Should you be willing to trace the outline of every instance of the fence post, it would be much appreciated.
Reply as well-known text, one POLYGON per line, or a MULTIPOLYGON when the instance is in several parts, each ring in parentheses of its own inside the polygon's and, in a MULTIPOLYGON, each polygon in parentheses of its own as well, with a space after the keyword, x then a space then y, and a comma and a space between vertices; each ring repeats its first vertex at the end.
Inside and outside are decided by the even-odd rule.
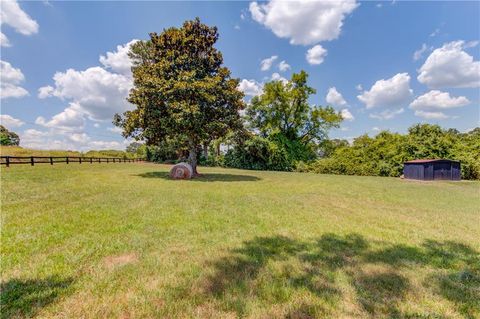
POLYGON ((50 164, 53 165, 53 159, 54 158, 50 157, 50 164))
POLYGON ((90 157, 90 164, 92 164, 92 157, 90 157))
POLYGON ((10 163, 10 157, 8 156, 6 156, 6 167, 9 167, 10 163))
POLYGON ((34 158, 35 157, 31 156, 31 166, 34 166, 34 158))
POLYGON ((83 163, 82 162, 82 158, 80 156, 79 158, 79 164, 83 163))
POLYGON ((66 160, 66 164, 69 164, 69 157, 67 155, 66 160))

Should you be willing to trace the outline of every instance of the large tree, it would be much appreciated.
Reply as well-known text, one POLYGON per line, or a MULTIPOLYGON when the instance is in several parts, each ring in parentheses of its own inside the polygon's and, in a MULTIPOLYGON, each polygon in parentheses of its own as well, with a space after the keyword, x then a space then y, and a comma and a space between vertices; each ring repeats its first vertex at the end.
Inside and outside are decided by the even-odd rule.
POLYGON ((203 25, 198 18, 192 21, 186 21, 181 28, 171 28, 164 30, 161 34, 151 33, 149 41, 140 41, 131 46, 130 57, 133 62, 132 68, 134 85, 127 100, 137 107, 133 110, 115 116, 114 123, 123 128, 123 136, 145 141, 149 145, 157 145, 166 138, 185 141, 189 150, 189 162, 197 175, 197 153, 201 144, 226 135, 232 129, 238 128, 241 124, 239 112, 243 107, 243 93, 238 90, 238 79, 233 79, 228 68, 224 67, 222 54, 214 46, 219 36, 217 28, 203 25))
POLYGON ((278 133, 293 141, 298 141, 306 145, 307 144, 313 142, 319 143, 326 138, 328 132, 331 128, 338 127, 342 119, 340 113, 335 111, 332 107, 321 107, 310 104, 308 100, 311 95, 316 93, 315 89, 307 85, 308 74, 305 71, 295 74, 293 74, 290 81, 272 81, 264 85, 262 94, 253 98, 247 110, 247 119, 250 125, 253 129, 257 130, 265 137, 278 133))

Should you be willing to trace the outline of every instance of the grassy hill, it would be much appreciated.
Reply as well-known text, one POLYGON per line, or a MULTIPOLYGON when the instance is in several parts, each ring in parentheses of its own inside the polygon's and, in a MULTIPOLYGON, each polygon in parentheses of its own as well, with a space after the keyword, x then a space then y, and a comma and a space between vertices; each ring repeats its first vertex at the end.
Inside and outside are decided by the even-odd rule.
POLYGON ((2 307, 1 317, 134 318, 148 317, 251 318, 478 318, 480 314, 480 182, 414 182, 391 178, 341 176, 202 168, 203 177, 189 181, 173 181, 167 178, 168 166, 151 164, 118 164, 13 166, 1 170, 2 230, 2 307))

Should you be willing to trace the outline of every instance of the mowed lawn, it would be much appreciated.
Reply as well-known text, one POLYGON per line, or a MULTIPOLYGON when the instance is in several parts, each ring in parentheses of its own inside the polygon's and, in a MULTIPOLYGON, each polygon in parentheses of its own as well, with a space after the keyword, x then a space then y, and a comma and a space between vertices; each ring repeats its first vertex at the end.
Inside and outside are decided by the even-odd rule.
POLYGON ((476 318, 480 316, 480 183, 468 181, 456 182, 415 182, 392 178, 321 175, 296 173, 247 171, 216 168, 199 168, 204 177, 189 181, 172 181, 168 177, 169 166, 137 163, 105 164, 80 164, 69 164, 3 167, 1 173, 2 224, 1 235, 1 318, 159 318, 476 318))

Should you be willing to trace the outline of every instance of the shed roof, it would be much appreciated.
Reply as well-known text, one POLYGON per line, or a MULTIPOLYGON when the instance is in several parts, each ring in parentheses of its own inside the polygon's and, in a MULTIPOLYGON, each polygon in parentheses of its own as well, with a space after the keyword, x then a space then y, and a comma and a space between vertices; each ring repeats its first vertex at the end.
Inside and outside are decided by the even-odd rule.
POLYGON ((406 164, 412 164, 416 163, 419 164, 423 163, 438 162, 444 161, 445 162, 459 162, 459 161, 447 159, 415 159, 417 160, 413 160, 404 162, 406 164))

